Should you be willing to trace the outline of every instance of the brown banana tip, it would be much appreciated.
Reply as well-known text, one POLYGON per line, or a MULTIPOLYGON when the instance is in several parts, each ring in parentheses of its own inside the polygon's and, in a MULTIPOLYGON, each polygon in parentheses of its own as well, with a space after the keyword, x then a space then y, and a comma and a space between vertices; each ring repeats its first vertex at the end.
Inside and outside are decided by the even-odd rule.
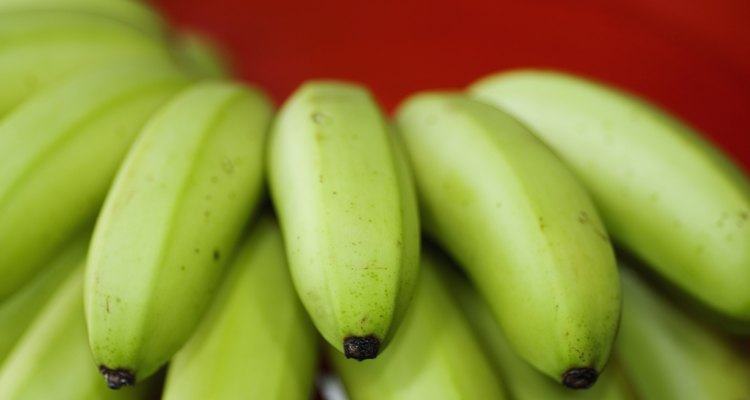
POLYGON ((107 385, 110 389, 117 390, 124 386, 133 386, 135 383, 135 378, 134 374, 129 371, 117 369, 113 370, 103 366, 100 366, 99 369, 100 373, 104 376, 107 385))
POLYGON ((377 357, 381 342, 377 337, 372 335, 364 337, 352 336, 344 338, 344 353, 347 358, 352 358, 361 361, 367 359, 373 359, 377 357))
POLYGON ((596 370, 592 368, 572 368, 565 372, 562 377, 562 382, 566 387, 574 389, 586 389, 591 387, 596 381, 598 377, 598 374, 596 370))

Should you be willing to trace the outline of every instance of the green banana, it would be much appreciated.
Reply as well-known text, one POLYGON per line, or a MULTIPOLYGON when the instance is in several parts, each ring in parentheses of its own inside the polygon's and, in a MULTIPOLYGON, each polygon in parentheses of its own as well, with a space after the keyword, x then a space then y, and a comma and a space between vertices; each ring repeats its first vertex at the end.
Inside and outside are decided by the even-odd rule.
POLYGON ((170 60, 173 56, 166 40, 157 38, 130 25, 113 19, 92 15, 58 11, 41 12, 0 13, 0 110, 0 117, 6 114, 26 98, 48 85, 61 80, 77 72, 107 63, 128 62, 134 59, 153 59, 170 60))
POLYGON ((329 343, 348 357, 360 360, 376 357, 387 345, 410 300, 418 268, 419 246, 419 229, 415 198, 406 162, 399 151, 387 122, 367 89, 356 84, 332 81, 310 81, 301 86, 284 104, 272 130, 268 151, 268 177, 273 203, 279 216, 293 279, 299 296, 318 330, 329 343))
POLYGON ((449 278, 451 292, 459 302, 464 313, 476 332, 480 343, 490 353, 490 359, 501 376, 513 399, 522 400, 570 400, 574 399, 587 400, 621 400, 636 399, 632 387, 617 361, 611 359, 597 381, 595 386, 585 391, 574 391, 561 386, 539 372, 519 357, 511 347, 491 311, 473 287, 460 274, 454 273, 449 278))
POLYGON ((111 388, 130 385, 149 376, 168 361, 187 340, 198 324, 223 274, 225 261, 231 253, 246 222, 261 200, 263 177, 263 150, 266 132, 272 116, 272 106, 260 90, 223 82, 205 82, 196 84, 179 94, 149 120, 120 168, 97 221, 89 252, 85 290, 86 315, 91 348, 96 362, 111 388))
POLYGON ((29 280, 70 237, 73 233, 92 221, 99 209, 117 169, 140 128, 159 106, 188 83, 189 79, 172 65, 154 61, 110 64, 76 76, 35 95, 0 122, 0 208, 0 243, 4 244, 0 256, 0 299, 6 298, 29 280))
POLYGON ((730 344, 729 340, 692 319, 660 296, 632 271, 623 266, 621 270, 623 293, 623 312, 620 330, 615 346, 615 354, 630 378, 640 399, 750 399, 750 358, 746 351, 730 344))
POLYGON ((166 28, 165 24, 157 12, 144 4, 130 0, 1 0, 0 5, 0 14, 9 13, 59 11, 96 15, 120 20, 144 31, 158 35, 164 35, 166 28))
POLYGON ((470 87, 470 92, 483 100, 501 107, 530 126, 538 136, 559 154, 590 192, 613 239, 643 260, 672 283, 719 313, 746 325, 750 323, 750 183, 740 170, 689 127, 644 101, 599 83, 552 71, 519 70, 486 77, 470 87))
POLYGON ((155 110, 190 80, 172 65, 154 61, 134 61, 105 66, 75 76, 32 97, 0 122, 0 215, 0 243, 4 244, 0 256, 0 300, 8 297, 32 277, 74 233, 95 217, 118 167, 140 128, 155 110))
POLYGON ((91 367, 90 354, 87 343, 82 301, 82 289, 83 259, 79 259, 75 269, 68 274, 30 326, 0 369, 0 398, 12 400, 34 400, 45 399, 68 400, 106 400, 145 399, 154 385, 150 384, 130 391, 116 393, 107 389, 101 384, 100 377, 91 367))
POLYGON ((560 160, 518 122, 497 109, 456 93, 421 93, 410 98, 397 109, 397 122, 412 162, 424 229, 461 264, 490 306, 512 345, 522 357, 540 371, 569 387, 584 388, 591 386, 606 363, 616 331, 620 309, 620 292, 613 250, 595 209, 587 194, 560 160))
POLYGON ((396 333, 388 349, 374 361, 362 363, 347 359, 337 351, 329 350, 331 361, 352 400, 429 399, 504 399, 505 395, 503 384, 493 370, 487 355, 478 343, 458 305, 450 294, 444 269, 447 267, 433 254, 426 250, 422 253, 420 273, 416 293, 403 322, 396 333))
POLYGON ((264 216, 254 227, 239 251, 220 291, 199 327, 185 346, 175 356, 170 364, 163 396, 163 400, 218 399, 309 399, 313 391, 317 358, 318 336, 293 288, 286 261, 281 233, 272 217, 264 216))
POLYGON ((68 247, 59 252, 42 272, 9 299, 0 304, 0 326, 2 330, 0 334, 0 365, 2 363, 29 325, 64 279, 70 274, 73 269, 83 261, 88 244, 89 236, 86 232, 73 240, 68 247))
POLYGON ((231 68, 228 60, 218 44, 206 37, 193 32, 186 31, 178 35, 177 41, 179 48, 179 54, 185 64, 194 71, 199 76, 218 79, 225 78, 232 76, 231 68))

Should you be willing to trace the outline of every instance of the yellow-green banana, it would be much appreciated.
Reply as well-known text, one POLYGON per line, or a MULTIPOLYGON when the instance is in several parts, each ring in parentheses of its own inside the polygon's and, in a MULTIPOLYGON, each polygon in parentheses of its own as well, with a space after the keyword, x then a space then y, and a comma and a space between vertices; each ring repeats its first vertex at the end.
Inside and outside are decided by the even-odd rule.
POLYGON ((0 304, 0 362, 0 366, 29 325, 64 279, 69 275, 74 268, 82 263, 87 249, 89 236, 88 232, 74 239, 67 247, 63 249, 50 261, 48 266, 32 280, 10 298, 0 304))
POLYGON ((456 93, 422 93, 412 97, 398 108, 397 121, 412 163, 425 233, 437 240, 464 268, 490 306, 512 345, 521 356, 540 371, 569 387, 584 388, 591 386, 606 363, 616 331, 620 309, 620 290, 613 250, 595 209, 587 194, 560 160, 522 125, 498 109, 456 93))
POLYGON ((396 144, 387 122, 367 89, 355 84, 331 81, 311 81, 300 87, 282 107, 272 131, 268 153, 269 182, 274 206, 279 216, 293 279, 299 296, 317 328, 328 342, 348 357, 361 360, 375 357, 387 344, 409 302, 418 267, 419 231, 415 197, 406 163, 396 144))
POLYGON ((136 59, 156 59, 167 60, 172 58, 171 48, 165 41, 121 21, 95 15, 59 11, 0 13, 0 89, 0 118, 30 95, 51 83, 59 81, 75 73, 104 63, 127 62, 136 59))
POLYGON ((179 94, 150 119, 120 168, 97 221, 89 253, 85 291, 86 314, 91 347, 96 363, 111 388, 132 384, 149 376, 170 359, 192 334, 211 299, 223 273, 226 262, 251 214, 261 200, 263 176, 263 148, 273 106, 260 90, 223 82, 202 82, 194 85, 179 94))
POLYGON ((83 259, 80 259, 73 271, 68 274, 30 326, 0 369, 0 398, 10 400, 36 400, 45 399, 68 400, 106 400, 145 399, 149 388, 153 385, 148 384, 141 388, 117 393, 109 390, 101 383, 101 378, 91 366, 91 357, 87 342, 82 299, 83 259))
POLYGON ((607 366, 598 379, 595 386, 585 391, 575 391, 557 384, 536 370, 517 355, 508 342, 502 330, 487 305, 472 286, 458 273, 450 274, 451 290, 461 305, 462 310, 472 325, 483 348, 487 350, 493 363, 503 380, 512 398, 518 400, 635 400, 635 396, 631 385, 617 361, 611 358, 607 366))
POLYGON ((450 294, 443 264, 432 254, 426 251, 422 253, 420 273, 416 293, 403 322, 394 336, 390 346, 375 360, 365 363, 348 360, 339 352, 329 351, 331 360, 347 391, 352 400, 441 399, 501 399, 506 398, 502 382, 495 373, 485 352, 479 345, 469 325, 455 300, 450 294))
POLYGON ((717 312, 750 326, 750 185, 738 168, 689 127, 644 101, 595 82, 553 71, 520 70, 489 76, 474 84, 470 89, 475 96, 501 107, 530 126, 538 136, 559 154, 590 192, 613 239, 645 261, 661 275, 717 312))
POLYGON ((678 399, 750 399, 750 356, 744 349, 732 345, 729 340, 685 315, 683 311, 659 295, 631 270, 623 267, 621 273, 623 292, 623 312, 620 330, 615 345, 615 354, 631 380, 639 398, 647 400, 678 399))
POLYGON ((232 76, 230 63, 227 57, 223 52, 220 46, 209 38, 193 32, 187 31, 179 34, 177 38, 177 44, 179 47, 179 54, 186 66, 194 71, 198 75, 202 77, 220 79, 232 76))
POLYGON ((156 12, 144 4, 130 0, 1 0, 0 5, 0 14, 21 12, 56 11, 95 15, 120 20, 142 30, 156 34, 163 34, 165 30, 165 23, 156 12))
POLYGON ((0 256, 0 300, 8 297, 34 275, 74 233, 92 221, 99 209, 117 169, 141 127, 156 109, 190 81, 186 75, 170 64, 155 60, 123 62, 108 64, 75 76, 36 94, 0 121, 0 239, 2 246, 0 256))
POLYGON ((285 257, 281 234, 273 218, 264 216, 253 228, 237 255, 219 293, 196 332, 170 363, 163 400, 246 399, 310 399, 313 391, 317 358, 318 336, 294 290, 285 257))

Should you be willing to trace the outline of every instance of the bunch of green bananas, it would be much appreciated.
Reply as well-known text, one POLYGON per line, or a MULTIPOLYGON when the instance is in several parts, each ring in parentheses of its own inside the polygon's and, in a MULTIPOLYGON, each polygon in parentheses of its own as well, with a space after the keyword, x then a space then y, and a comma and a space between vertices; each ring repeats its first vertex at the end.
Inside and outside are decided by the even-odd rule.
POLYGON ((750 358, 737 342, 750 326, 750 181, 727 157, 684 124, 642 100, 595 82, 559 72, 532 70, 504 72, 480 80, 463 92, 422 92, 407 99, 390 120, 367 89, 357 83, 317 80, 304 83, 278 110, 260 88, 233 82, 220 54, 199 35, 174 35, 154 11, 133 0, 0 0, 0 399, 307 399, 315 396, 367 399, 750 399, 750 358))

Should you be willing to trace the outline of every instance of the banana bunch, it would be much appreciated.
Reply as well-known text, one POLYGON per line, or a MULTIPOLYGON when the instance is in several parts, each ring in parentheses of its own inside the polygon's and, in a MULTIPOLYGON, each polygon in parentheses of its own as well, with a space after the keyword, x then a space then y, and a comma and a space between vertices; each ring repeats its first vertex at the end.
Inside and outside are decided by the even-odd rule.
POLYGON ((147 4, 130 0, 0 0, 0 399, 309 399, 318 396, 333 399, 750 399, 750 357, 729 334, 750 331, 750 182, 745 174, 698 133, 646 101, 596 82, 552 71, 527 70, 504 72, 481 79, 462 92, 423 92, 407 98, 390 118, 367 88, 355 82, 320 80, 304 82, 278 109, 260 87, 234 82, 218 45, 192 32, 173 32, 147 4))

